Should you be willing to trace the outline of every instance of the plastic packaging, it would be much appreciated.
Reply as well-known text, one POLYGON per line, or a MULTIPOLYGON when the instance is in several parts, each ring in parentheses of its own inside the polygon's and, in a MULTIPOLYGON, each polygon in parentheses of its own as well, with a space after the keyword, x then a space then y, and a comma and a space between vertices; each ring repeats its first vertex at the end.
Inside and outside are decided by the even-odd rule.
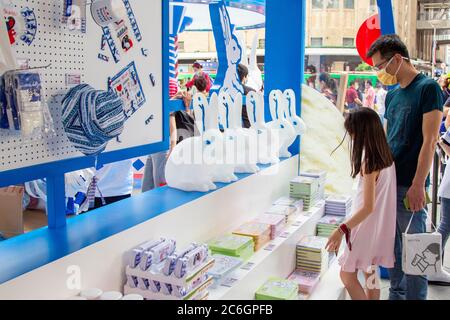
POLYGON ((45 99, 45 93, 42 84, 40 73, 34 70, 21 70, 19 71, 8 71, 3 75, 4 83, 4 94, 6 98, 6 104, 2 103, 2 107, 0 123, 2 124, 1 128, 19 133, 24 138, 30 138, 37 135, 50 134, 54 134, 55 132, 52 118, 45 99))

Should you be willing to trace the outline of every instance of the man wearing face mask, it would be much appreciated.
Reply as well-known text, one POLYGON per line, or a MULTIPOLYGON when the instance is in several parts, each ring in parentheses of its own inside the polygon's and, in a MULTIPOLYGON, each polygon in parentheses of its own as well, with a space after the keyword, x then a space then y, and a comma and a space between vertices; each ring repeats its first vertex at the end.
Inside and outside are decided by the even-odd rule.
POLYGON ((387 94, 385 104, 386 108, 387 130, 388 141, 393 154, 396 165, 397 179, 397 229, 395 243, 395 267, 389 270, 391 284, 389 300, 425 300, 427 296, 427 290, 428 282, 426 277, 405 275, 402 270, 402 237, 413 214, 410 233, 426 233, 426 214, 424 210, 426 203, 426 189, 429 185, 429 174, 435 150, 437 143, 443 107, 442 95, 438 84, 417 71, 411 63, 407 48, 397 35, 386 35, 381 37, 372 45, 367 56, 372 59, 380 82, 387 86, 399 85, 387 94), (409 200, 410 210, 405 209, 404 202, 405 197, 409 200))

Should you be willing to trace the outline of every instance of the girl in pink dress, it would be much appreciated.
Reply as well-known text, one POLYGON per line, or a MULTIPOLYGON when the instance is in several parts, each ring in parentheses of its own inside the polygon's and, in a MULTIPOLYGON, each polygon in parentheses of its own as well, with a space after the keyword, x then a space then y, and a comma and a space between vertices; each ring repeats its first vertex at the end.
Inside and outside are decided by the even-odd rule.
POLYGON ((330 237, 326 247, 331 252, 338 252, 343 237, 348 242, 343 255, 339 260, 341 267, 341 278, 352 299, 363 300, 380 300, 379 280, 376 271, 377 266, 388 268, 394 267, 394 243, 396 227, 396 175, 394 161, 382 126, 378 115, 374 110, 367 108, 361 108, 348 114, 345 123, 345 128, 351 139, 352 178, 360 177, 358 190, 353 207, 353 214, 330 237), (358 271, 364 272, 366 279, 366 292, 357 278, 358 271))

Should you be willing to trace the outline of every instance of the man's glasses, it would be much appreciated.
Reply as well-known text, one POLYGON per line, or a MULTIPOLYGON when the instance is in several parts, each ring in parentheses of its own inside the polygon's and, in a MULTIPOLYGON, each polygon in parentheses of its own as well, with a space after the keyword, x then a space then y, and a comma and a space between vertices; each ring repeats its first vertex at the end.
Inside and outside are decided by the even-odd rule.
POLYGON ((373 70, 377 72, 378 72, 384 69, 390 64, 394 57, 393 55, 391 58, 387 59, 381 63, 373 67, 373 70), (384 65, 386 64, 386 66, 385 67, 381 67, 384 65))

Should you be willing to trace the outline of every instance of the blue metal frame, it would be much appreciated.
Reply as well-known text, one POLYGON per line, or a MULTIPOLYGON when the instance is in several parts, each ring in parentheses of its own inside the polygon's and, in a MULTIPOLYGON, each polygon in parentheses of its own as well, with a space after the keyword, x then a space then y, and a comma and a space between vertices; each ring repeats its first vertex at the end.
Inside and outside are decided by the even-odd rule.
MULTIPOLYGON (((65 212, 64 175, 65 173, 95 166, 96 161, 95 157, 89 156, 85 156, 75 158, 45 163, 28 167, 5 171, 0 172, 0 187, 18 184, 37 179, 46 178, 47 182, 48 207, 47 208, 49 228, 58 228, 66 226, 65 212)), ((170 136, 169 131, 168 118, 169 112, 168 101, 169 91, 168 86, 164 85, 162 95, 163 93, 163 140, 158 143, 110 152, 105 152, 98 157, 97 165, 101 165, 156 153, 161 151, 168 150, 170 136)), ((163 29, 162 41, 163 53, 162 78, 163 83, 167 84, 169 80, 168 70, 169 62, 169 0, 162 0, 162 31, 163 29)))

